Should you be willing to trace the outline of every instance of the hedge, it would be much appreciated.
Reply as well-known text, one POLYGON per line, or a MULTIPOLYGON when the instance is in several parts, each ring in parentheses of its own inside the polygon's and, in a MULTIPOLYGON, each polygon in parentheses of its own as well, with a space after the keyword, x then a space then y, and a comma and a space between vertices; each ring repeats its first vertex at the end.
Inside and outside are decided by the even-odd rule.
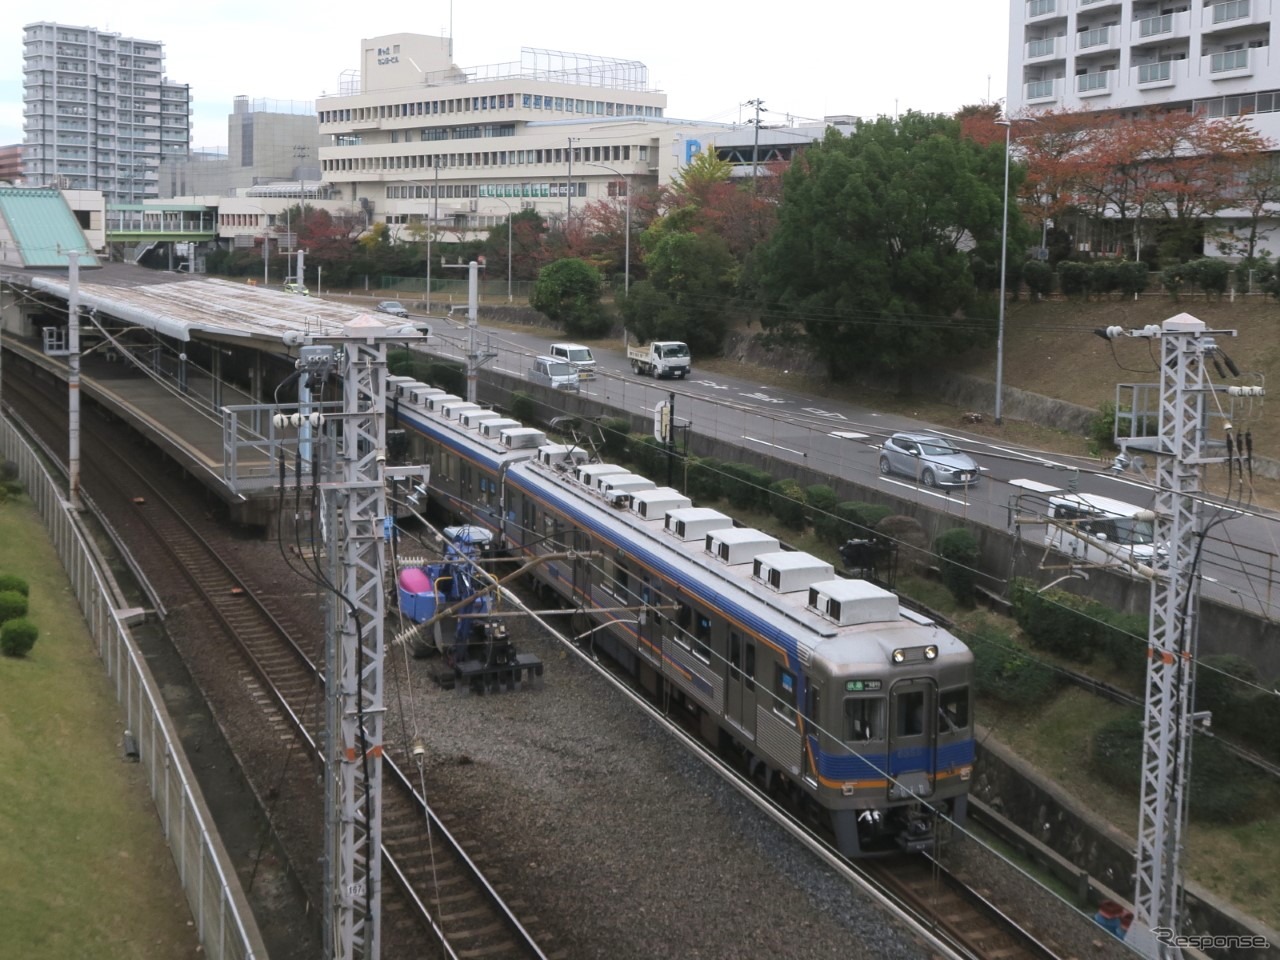
POLYGON ((29 585, 22 577, 11 574, 0 574, 0 592, 7 592, 11 591, 19 593, 24 596, 29 596, 29 585))
POLYGON ((965 528, 954 528, 941 534, 935 539, 934 548, 939 557, 942 582, 949 590, 957 603, 967 607, 973 605, 976 579, 976 567, 979 555, 978 542, 972 532, 965 528))
POLYGON ((789 478, 784 478, 772 483, 769 488, 769 499, 770 511, 777 520, 787 527, 794 530, 803 530, 806 523, 806 516, 804 490, 796 480, 789 478))
POLYGON ((28 599, 26 595, 16 590, 5 590, 0 592, 0 624, 8 622, 25 616, 28 610, 28 599))
POLYGON ((31 650, 38 636, 38 629, 34 623, 24 618, 9 619, 0 626, 0 653, 6 656, 15 657, 23 657, 31 650))
POLYGON ((978 693, 1018 708, 1030 708, 1042 705, 1052 697, 1060 682, 1060 675, 1045 664, 1018 649, 1009 631, 991 623, 985 623, 977 628, 969 638, 968 643, 974 655, 974 683, 978 693))

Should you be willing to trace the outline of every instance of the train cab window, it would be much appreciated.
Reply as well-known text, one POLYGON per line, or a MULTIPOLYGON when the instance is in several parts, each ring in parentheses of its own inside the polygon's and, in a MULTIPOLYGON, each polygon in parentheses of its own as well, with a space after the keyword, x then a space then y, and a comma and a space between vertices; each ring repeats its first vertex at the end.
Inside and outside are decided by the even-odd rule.
POLYGON ((896 723, 897 735, 901 737, 916 736, 923 734, 924 730, 924 691, 909 691, 896 695, 896 723))
POLYGON ((885 706, 884 699, 879 697, 846 698, 844 705, 844 741, 851 743, 884 739, 884 720, 885 706))
POLYGON ((775 665, 775 680, 774 691, 775 697, 774 712, 784 717, 793 724, 796 722, 797 682, 795 675, 785 669, 780 665, 775 665))
POLYGON ((943 734, 961 731, 969 725, 969 691, 967 687, 944 691, 940 695, 938 715, 938 731, 943 734))

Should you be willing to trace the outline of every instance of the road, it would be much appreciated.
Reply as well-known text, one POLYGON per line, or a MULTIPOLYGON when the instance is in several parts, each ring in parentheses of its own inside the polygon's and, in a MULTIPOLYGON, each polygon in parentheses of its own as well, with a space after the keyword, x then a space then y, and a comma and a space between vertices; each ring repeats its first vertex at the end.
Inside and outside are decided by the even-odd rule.
MULTIPOLYGON (((640 415, 674 394, 676 421, 703 435, 761 451, 873 489, 883 489, 906 499, 928 500, 932 508, 1006 531, 1019 496, 1023 514, 1043 513, 1044 496, 1033 496, 1008 481, 1024 479, 1051 486, 1099 494, 1149 509, 1155 490, 1142 474, 1102 469, 1098 462, 1050 454, 836 400, 817 400, 795 391, 759 384, 747 377, 700 375, 696 356, 690 379, 656 381, 633 374, 623 351, 593 348, 599 375, 581 386, 583 394, 640 415), (983 480, 968 490, 945 491, 926 488, 908 478, 881 476, 878 467, 878 446, 887 435, 898 430, 928 431, 949 438, 975 458, 983 472, 983 480)), ((1202 595, 1269 618, 1280 616, 1280 595, 1276 583, 1280 535, 1276 517, 1213 501, 1205 505, 1203 517, 1213 522, 1201 560, 1202 595)), ((551 341, 544 331, 512 332, 505 329, 478 327, 481 351, 496 353, 489 366, 508 375, 524 377, 531 357, 546 351, 551 341)), ((464 321, 432 318, 432 352, 462 360, 467 354, 468 332, 464 321)), ((1044 526, 1021 526, 1029 551, 1038 550, 1043 542, 1044 526)), ((1154 478, 1149 457, 1146 476, 1154 478)))

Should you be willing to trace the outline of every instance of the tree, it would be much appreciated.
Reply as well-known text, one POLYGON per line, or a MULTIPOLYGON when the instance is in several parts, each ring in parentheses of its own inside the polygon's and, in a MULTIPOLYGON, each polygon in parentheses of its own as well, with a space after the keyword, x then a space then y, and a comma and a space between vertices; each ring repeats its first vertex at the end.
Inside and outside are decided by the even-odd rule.
MULTIPOLYGON (((902 117, 860 122, 849 137, 830 129, 821 143, 807 149, 784 176, 778 227, 753 263, 754 280, 765 309, 764 325, 783 337, 800 329, 814 353, 824 357, 833 376, 844 376, 861 369, 900 374, 900 387, 909 389, 910 375, 989 338, 995 325, 972 309, 975 297, 969 248, 989 262, 999 259, 1004 165, 1003 145, 984 147, 960 136, 960 123, 947 117, 909 113, 902 117)), ((1018 217, 1010 217, 1011 246, 1016 250, 1024 231, 1018 217)))
POLYGON ((689 344, 692 352, 702 355, 717 355, 722 351, 728 316, 728 307, 736 285, 737 265, 724 240, 711 232, 674 231, 655 226, 646 235, 645 244, 652 247, 644 256, 650 280, 632 286, 632 294, 621 303, 625 326, 640 340, 663 339, 681 340, 689 344))
MULTIPOLYGON (((510 215, 510 230, 512 275, 515 280, 535 280, 539 272, 549 261, 544 242, 548 229, 545 218, 534 209, 525 209, 510 215)), ((505 264, 507 260, 508 226, 506 221, 490 229, 484 244, 484 251, 489 264, 505 264)))
POLYGON ((1236 204, 1248 213, 1248 232, 1247 239, 1234 245, 1234 249, 1229 248, 1228 243, 1220 242, 1225 253, 1242 255, 1246 260, 1253 261, 1259 254, 1257 249, 1260 221, 1271 213, 1280 202, 1280 160, 1274 152, 1258 153, 1246 164, 1236 190, 1236 204))
POLYGON ((602 334, 608 329, 609 321, 601 305, 601 280, 598 270, 580 259, 568 258, 550 263, 539 272, 529 304, 565 329, 567 335, 584 337, 602 334))

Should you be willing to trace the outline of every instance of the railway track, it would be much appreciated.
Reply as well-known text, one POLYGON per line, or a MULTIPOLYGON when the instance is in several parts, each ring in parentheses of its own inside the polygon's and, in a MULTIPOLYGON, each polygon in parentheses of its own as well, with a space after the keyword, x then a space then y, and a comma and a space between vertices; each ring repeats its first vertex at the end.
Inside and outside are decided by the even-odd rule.
MULTIPOLYGON (((529 935, 507 908, 481 911, 476 899, 502 901, 466 854, 445 861, 440 849, 460 847, 440 818, 426 809, 412 788, 414 767, 401 746, 389 745, 384 784, 383 840, 387 881, 401 889, 401 897, 384 909, 384 936, 427 937, 447 942, 444 955, 543 956, 530 937, 525 947, 518 942, 529 935), (477 884, 487 890, 473 894, 465 889, 477 884)), ((156 492, 136 503, 136 493, 121 492, 138 516, 164 515, 153 530, 155 538, 173 550, 174 562, 191 571, 214 618, 223 630, 246 637, 256 700, 280 702, 279 715, 305 739, 307 756, 316 757, 319 706, 324 700, 314 656, 297 643, 281 639, 288 633, 254 597, 254 591, 218 558, 215 549, 156 492)), ((835 856, 824 839, 781 806, 761 794, 728 763, 704 755, 704 760, 721 764, 721 775, 754 794, 753 801, 796 835, 853 882, 872 886, 885 903, 930 935, 946 955, 997 960, 1056 956, 1008 917, 920 858, 893 861, 893 870, 869 864, 852 864, 835 856)), ((692 740, 682 726, 658 714, 654 716, 687 742, 692 740)), ((138 483, 151 483, 128 463, 125 467, 138 483)), ((94 455, 117 456, 115 449, 94 455)))
MULTIPOLYGON (((279 756, 280 778, 267 792, 272 806, 315 804, 316 776, 324 764, 318 744, 323 720, 324 688, 319 638, 301 639, 259 599, 251 575, 241 575, 220 556, 216 541, 197 530, 158 482, 121 452, 121 443, 108 438, 104 427, 85 417, 81 435, 84 448, 83 491, 117 528, 127 512, 130 529, 146 528, 146 542, 136 539, 126 547, 155 580, 178 572, 191 587, 190 601, 182 604, 187 630, 203 628, 202 643, 231 643, 244 662, 243 684, 259 708, 279 756), (295 758, 301 758, 301 768, 290 769, 295 758)), ((437 944, 441 957, 482 956, 498 960, 548 957, 535 940, 536 924, 522 922, 455 836, 425 802, 412 778, 413 764, 403 744, 388 744, 383 766, 383 956, 422 956, 424 943, 437 944)), ((37 404, 21 404, 20 413, 44 436, 64 425, 37 404)))

